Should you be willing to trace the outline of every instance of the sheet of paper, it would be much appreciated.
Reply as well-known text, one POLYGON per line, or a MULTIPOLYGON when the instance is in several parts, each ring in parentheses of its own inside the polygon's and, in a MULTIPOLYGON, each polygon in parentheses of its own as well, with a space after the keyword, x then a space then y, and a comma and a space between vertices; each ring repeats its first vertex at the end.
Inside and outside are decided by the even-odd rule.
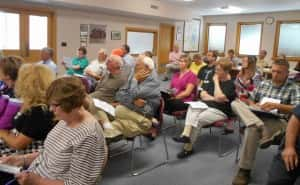
POLYGON ((72 68, 72 59, 73 61, 72 57, 65 57, 64 55, 63 59, 63 63, 64 62, 67 68, 72 68))
POLYGON ((207 104, 203 103, 205 102, 199 101, 194 101, 190 102, 184 102, 188 104, 193 108, 196 109, 207 109, 208 108, 207 104))
POLYGON ((5 164, 1 164, 1 160, 0 163, 0 171, 3 172, 11 174, 17 174, 21 172, 22 168, 20 167, 18 167, 10 165, 5 164))
MULTIPOLYGON (((278 99, 271 98, 265 97, 261 100, 260 105, 261 105, 268 102, 271 103, 278 103, 282 102, 278 99)), ((276 109, 272 110, 269 112, 276 114, 278 113, 278 110, 276 109)))
POLYGON ((115 116, 115 108, 113 106, 106 102, 102 101, 98 99, 95 99, 94 97, 93 102, 94 100, 94 104, 97 108, 101 109, 106 112, 113 116, 115 116))

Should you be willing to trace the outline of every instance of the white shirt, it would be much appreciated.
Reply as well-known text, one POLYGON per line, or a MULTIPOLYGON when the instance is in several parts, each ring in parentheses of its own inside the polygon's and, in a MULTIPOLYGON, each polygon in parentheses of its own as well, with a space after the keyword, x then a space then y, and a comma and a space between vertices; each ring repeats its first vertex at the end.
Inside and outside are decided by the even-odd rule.
POLYGON ((104 61, 100 63, 98 59, 93 60, 87 67, 86 67, 84 71, 84 75, 87 75, 86 71, 89 70, 95 73, 100 76, 106 73, 106 62, 104 61))
POLYGON ((38 64, 42 64, 45 65, 51 69, 55 74, 56 76, 58 72, 57 67, 53 60, 49 59, 46 61, 42 61, 44 60, 39 61, 38 64))

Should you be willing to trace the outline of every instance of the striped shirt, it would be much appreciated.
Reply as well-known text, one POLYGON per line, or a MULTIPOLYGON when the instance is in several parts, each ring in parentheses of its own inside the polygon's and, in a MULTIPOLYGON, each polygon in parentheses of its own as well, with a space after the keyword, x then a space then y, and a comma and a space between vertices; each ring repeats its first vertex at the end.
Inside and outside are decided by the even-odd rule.
POLYGON ((299 86, 292 82, 288 80, 282 85, 283 86, 277 87, 273 86, 272 81, 267 80, 269 81, 263 81, 256 89, 254 93, 254 101, 256 102, 260 102, 264 96, 265 97, 281 100, 280 101, 281 104, 292 105, 296 106, 296 105, 300 103, 300 90, 299 86))
POLYGON ((44 149, 33 162, 30 167, 34 173, 39 174, 40 176, 55 180, 59 180, 63 181, 65 185, 95 185, 101 176, 101 172, 104 167, 107 154, 105 141, 102 129, 97 121, 86 123, 82 123, 78 128, 71 128, 67 126, 66 122, 60 121, 47 136, 44 145, 44 149))

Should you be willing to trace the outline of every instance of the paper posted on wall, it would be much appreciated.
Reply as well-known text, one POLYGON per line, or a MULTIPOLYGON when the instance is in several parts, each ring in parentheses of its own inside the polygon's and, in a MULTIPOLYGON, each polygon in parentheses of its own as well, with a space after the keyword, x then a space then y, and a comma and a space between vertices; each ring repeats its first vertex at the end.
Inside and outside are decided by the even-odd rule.
POLYGON ((108 113, 113 116, 115 116, 115 108, 113 106, 106 102, 102 101, 98 99, 93 98, 94 105, 98 108, 101 109, 107 113, 108 113))
POLYGON ((205 102, 199 101, 193 101, 191 102, 185 102, 185 103, 190 105, 192 107, 190 108, 197 109, 207 109, 208 108, 207 104, 203 103, 205 102))

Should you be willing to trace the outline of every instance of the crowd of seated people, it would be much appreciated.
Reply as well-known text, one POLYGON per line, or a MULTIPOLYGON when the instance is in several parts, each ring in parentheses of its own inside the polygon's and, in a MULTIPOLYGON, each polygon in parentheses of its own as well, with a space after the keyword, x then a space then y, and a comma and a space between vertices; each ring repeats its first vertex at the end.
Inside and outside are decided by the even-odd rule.
MULTIPOLYGON (((181 53, 178 46, 174 45, 174 50, 170 55, 170 65, 176 65, 176 69, 168 70, 168 75, 171 80, 168 90, 161 92, 160 83, 151 52, 145 52, 136 57, 130 56, 130 47, 124 44, 119 48, 113 49, 110 54, 103 48, 98 51, 98 58, 89 64, 86 54, 87 50, 83 47, 78 48, 78 56, 73 59, 71 67, 66 65, 67 74, 71 76, 78 73, 78 77, 56 77, 57 69, 52 59, 54 51, 50 48, 43 48, 41 54, 41 60, 38 64, 20 65, 25 62, 19 57, 3 57, 0 61, 0 80, 6 84, 4 89, 0 89, 2 94, 19 98, 22 102, 20 111, 13 119, 13 130, 0 129, 0 138, 7 154, 1 153, 0 162, 9 164, 28 167, 32 173, 23 173, 17 174, 15 184, 86 184, 91 185, 100 182, 107 157, 107 144, 127 138, 148 134, 155 125, 159 124, 155 118, 162 98, 165 103, 165 113, 170 114, 180 110, 185 113, 185 122, 183 132, 178 136, 173 137, 174 141, 184 144, 182 150, 176 155, 180 159, 190 156, 195 149, 194 144, 202 128, 218 121, 237 116, 245 126, 244 138, 237 175, 233 179, 232 185, 245 185, 249 183, 257 148, 266 148, 281 138, 286 130, 288 115, 293 113, 286 135, 278 154, 274 159, 269 174, 268 184, 291 184, 298 181, 299 173, 298 159, 299 115, 299 107, 295 108, 300 102, 300 88, 288 79, 289 65, 285 59, 276 60, 272 65, 272 80, 263 80, 262 74, 255 56, 245 56, 240 59, 234 56, 234 50, 228 50, 228 56, 219 59, 216 51, 208 51, 203 59, 200 54, 195 54, 192 62, 188 54, 181 53), (96 89, 88 95, 81 81, 82 75, 93 80, 96 89), (96 100, 110 104, 114 109, 114 115, 94 104, 96 100), (187 103, 198 101, 208 105, 204 108, 195 107, 187 103), (29 150, 36 142, 39 146, 37 151, 29 150), (239 71, 236 76, 232 76, 230 71, 234 68, 239 71), (263 112, 268 112, 273 111, 270 115, 263 112)), ((0 172, 0 182, 4 184, 15 177, 11 175, 0 172)), ((264 59, 266 53, 261 50, 259 57, 260 61, 264 59)))
POLYGON ((190 105, 187 112, 184 129, 180 137, 176 137, 172 138, 177 142, 185 143, 183 150, 178 154, 178 158, 183 158, 188 156, 193 153, 193 145, 195 142, 202 127, 208 125, 212 124, 217 121, 225 119, 231 115, 231 111, 230 104, 235 98, 235 92, 234 83, 229 73, 232 67, 232 63, 228 60, 222 58, 215 67, 215 71, 212 73, 213 77, 211 81, 207 82, 202 85, 202 89, 200 93, 200 99, 208 105, 208 109, 194 108, 190 105))

